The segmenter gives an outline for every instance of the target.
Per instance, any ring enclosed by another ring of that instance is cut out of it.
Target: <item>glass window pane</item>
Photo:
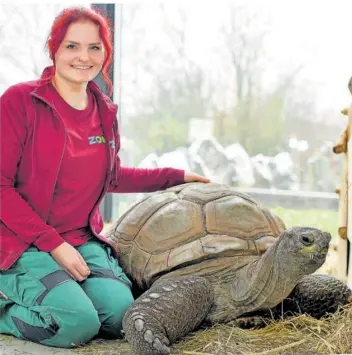
[[[242,189],[275,211],[284,219],[287,225],[310,225],[330,231],[336,243],[338,224],[338,197],[335,191],[341,180],[343,157],[332,153],[332,148],[348,121],[339,111],[350,103],[351,95],[347,88],[347,83],[351,75],[350,62],[352,47],[347,44],[349,29],[351,4],[345,2],[338,7],[333,1],[324,2],[317,13],[316,4],[301,1],[280,3],[276,1],[255,2],[234,1],[230,3],[213,3],[146,4],[122,5],[121,54],[121,130],[125,144],[122,154],[123,161],[130,165],[144,167],[158,167],[171,166],[194,171],[211,178],[214,182],[225,183]],[[141,196],[136,194],[120,198],[120,214]]]

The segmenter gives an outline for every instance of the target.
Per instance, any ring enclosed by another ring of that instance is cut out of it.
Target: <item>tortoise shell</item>
[[[133,206],[119,219],[112,226],[107,234],[119,251],[119,257],[121,265],[126,273],[140,284],[149,287],[159,276],[174,270],[200,263],[206,260],[213,260],[212,266],[215,270],[223,264],[222,260],[231,257],[241,258],[245,255],[259,255],[265,252],[285,228],[284,223],[270,211],[262,207],[248,195],[237,191],[229,186],[212,183],[207,184],[199,183],[189,183],[170,188],[149,196]]]

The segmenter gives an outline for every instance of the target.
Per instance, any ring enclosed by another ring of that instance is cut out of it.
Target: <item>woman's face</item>
[[[56,75],[58,75],[64,80],[74,84],[85,84],[96,77],[101,70],[105,55],[103,45],[99,35],[99,27],[90,21],[86,21],[84,22],[78,22],[74,23],[69,26],[66,34],[55,55],[55,61]]]

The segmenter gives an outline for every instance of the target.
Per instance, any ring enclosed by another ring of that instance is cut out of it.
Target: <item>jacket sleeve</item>
[[[114,166],[112,172],[112,176],[108,192],[117,193],[133,193],[154,192],[159,190],[163,190],[170,187],[184,183],[184,177],[185,171],[180,169],[168,168],[153,168],[149,169],[145,168],[122,167],[118,153],[120,148],[120,137],[118,129],[117,120],[114,126],[115,132],[116,152]]]
[[[108,192],[117,193],[130,193],[153,192],[184,183],[184,170],[169,168],[153,168],[149,169],[143,168],[121,167],[120,164],[120,159],[117,155],[117,157],[113,171],[113,175]]]
[[[20,88],[16,86],[11,86],[0,98],[0,145],[1,157],[0,198],[1,202],[0,215],[0,219],[3,224],[21,238],[26,243],[36,245],[40,250],[48,252],[55,248],[64,242],[63,239],[53,227],[45,223],[29,204],[16,190],[16,177],[17,169],[20,163],[29,128],[28,120],[25,111],[25,107],[20,103],[24,102],[23,95]]]

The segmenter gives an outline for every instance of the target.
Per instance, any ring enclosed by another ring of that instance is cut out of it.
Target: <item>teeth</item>
[[[72,66],[76,69],[85,70],[90,69],[89,65],[88,67],[78,66]]]

